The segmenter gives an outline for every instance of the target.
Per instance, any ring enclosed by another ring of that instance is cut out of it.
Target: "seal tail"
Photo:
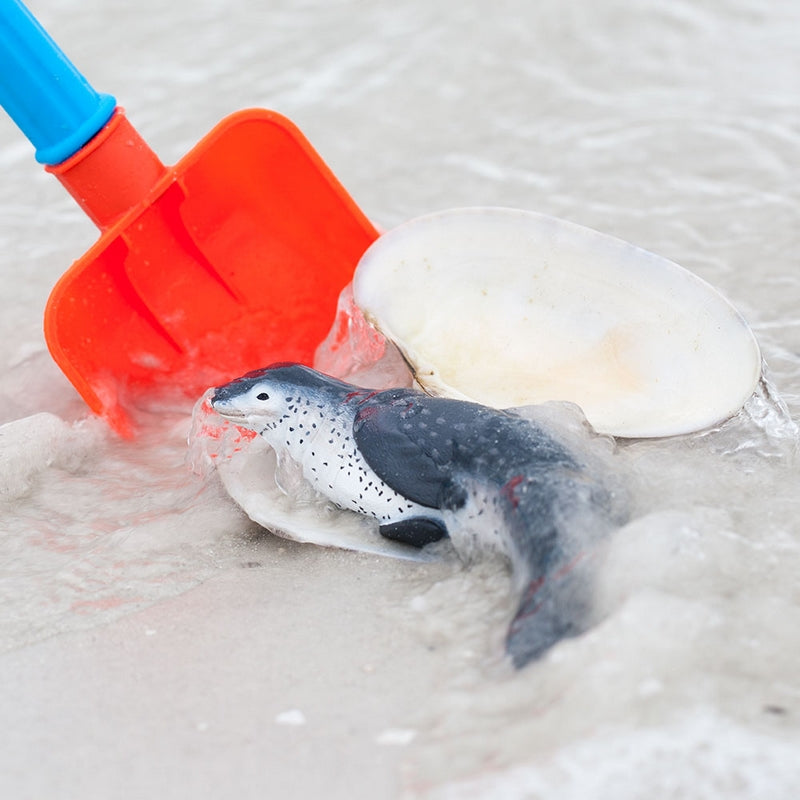
[[[561,639],[577,636],[587,631],[593,625],[592,582],[590,564],[594,559],[590,554],[582,554],[570,562],[529,581],[523,592],[519,606],[509,628],[506,638],[506,651],[517,669],[540,657]]]
[[[564,459],[558,464],[546,464],[544,468],[531,468],[510,478],[501,486],[499,494],[509,540],[509,551],[516,584],[523,587],[519,605],[506,636],[506,650],[516,667],[520,668],[543,655],[561,639],[579,636],[595,625],[603,615],[594,602],[596,579],[610,534],[623,522],[627,515],[619,499],[590,473]]]

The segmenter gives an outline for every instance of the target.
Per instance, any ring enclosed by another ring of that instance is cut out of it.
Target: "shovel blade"
[[[315,349],[332,325],[339,293],[350,280],[358,260],[378,233],[297,128],[284,117],[269,111],[249,110],[227,117],[175,166],[167,169],[143,201],[107,228],[93,247],[66,272],[52,292],[45,313],[45,334],[52,356],[89,405],[123,435],[132,434],[131,411],[150,400],[196,397],[206,388],[277,360],[310,363]]]

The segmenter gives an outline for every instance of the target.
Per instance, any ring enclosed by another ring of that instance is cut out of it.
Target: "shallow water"
[[[204,482],[185,466],[189,409],[151,416],[136,446],[116,441],[86,410],[46,353],[40,329],[44,301],[57,276],[96,238],[92,227],[56,182],[37,167],[15,127],[0,118],[0,375],[0,470],[3,534],[0,538],[0,679],[5,725],[0,785],[8,796],[108,795],[219,796],[438,797],[793,797],[800,775],[794,755],[800,739],[800,543],[795,419],[800,415],[800,282],[798,278],[800,10],[791,0],[653,4],[638,0],[572,3],[466,2],[446,11],[430,3],[276,2],[256,8],[243,2],[104,3],[40,0],[33,9],[95,85],[116,93],[132,120],[166,162],[173,162],[226,113],[247,106],[273,107],[297,122],[368,215],[384,228],[443,207],[483,204],[514,206],[561,216],[636,243],[682,264],[721,289],[755,328],[776,394],[787,406],[755,401],[747,414],[704,436],[620,444],[618,458],[635,477],[640,514],[616,539],[601,579],[605,622],[517,675],[500,657],[510,604],[504,565],[415,564],[288,543],[259,532],[213,482]]]

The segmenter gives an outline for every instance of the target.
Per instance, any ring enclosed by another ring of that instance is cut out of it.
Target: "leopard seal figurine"
[[[292,458],[313,488],[339,507],[376,518],[382,536],[421,548],[449,534],[457,553],[468,560],[483,551],[499,552],[509,559],[521,599],[506,638],[506,650],[517,668],[539,657],[562,638],[579,635],[591,625],[591,554],[621,519],[613,494],[568,448],[542,426],[509,410],[498,410],[472,402],[429,395],[409,387],[377,391],[354,386],[299,364],[282,363],[254,371],[214,390],[210,405],[219,415],[262,436],[281,458]]]

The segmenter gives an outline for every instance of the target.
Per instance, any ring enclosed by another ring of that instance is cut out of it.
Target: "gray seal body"
[[[449,533],[458,552],[466,558],[483,549],[503,552],[512,564],[521,599],[506,640],[507,651],[518,668],[544,653],[560,639],[582,633],[591,622],[589,565],[594,547],[618,520],[608,491],[580,462],[578,458],[539,425],[512,413],[465,401],[430,396],[413,389],[401,388],[377,392],[350,385],[298,364],[280,364],[248,374],[216,390],[210,403],[217,413],[262,435],[282,458],[289,457],[301,466],[304,477],[321,493],[338,506],[375,517],[384,536],[421,547]]]

